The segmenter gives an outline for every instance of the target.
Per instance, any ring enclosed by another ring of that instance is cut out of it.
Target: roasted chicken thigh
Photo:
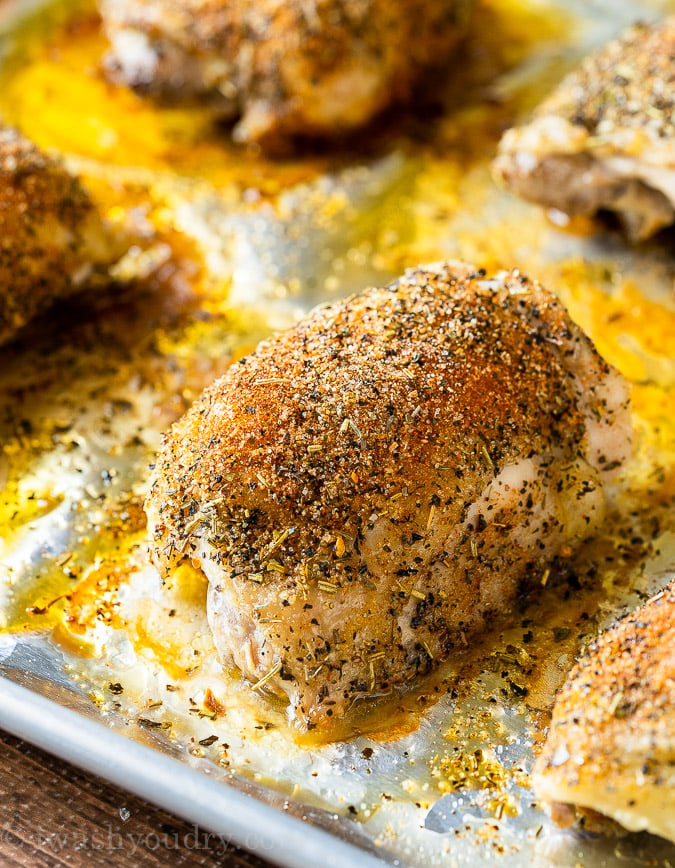
[[[629,236],[638,241],[675,222],[675,15],[656,23],[634,25],[619,38],[585,60],[537,110],[531,123],[504,134],[494,166],[496,176],[520,197],[572,215],[591,215],[602,209],[617,212]]]
[[[163,574],[187,557],[209,578],[208,614],[215,641],[224,662],[237,665],[251,682],[288,698],[291,713],[304,727],[326,729],[359,698],[387,693],[407,684],[461,647],[496,613],[507,612],[521,584],[539,583],[549,564],[596,530],[605,513],[604,485],[630,455],[630,430],[627,383],[600,356],[549,291],[514,271],[489,277],[462,263],[444,263],[408,271],[399,281],[318,310],[291,330],[265,342],[209,387],[167,436],[157,460],[146,505],[154,560]]]
[[[81,289],[96,270],[104,268],[122,253],[118,243],[105,231],[96,209],[78,180],[68,173],[65,168],[11,128],[0,128],[0,343],[6,342],[31,319],[57,299],[65,297]]]
[[[620,621],[599,638],[575,666],[557,699],[548,739],[535,767],[534,785],[539,796],[555,805],[555,814],[561,821],[574,819],[573,805],[589,808],[612,818],[631,830],[647,830],[675,841],[675,582],[671,584],[645,605]]]
[[[393,102],[406,99],[424,68],[444,63],[462,31],[468,0],[305,0],[126,0],[100,0],[101,15],[113,49],[106,62],[112,78],[157,97],[179,101],[196,100],[209,103],[221,117],[241,117],[235,131],[235,138],[273,147],[296,135],[337,136],[362,125]]]

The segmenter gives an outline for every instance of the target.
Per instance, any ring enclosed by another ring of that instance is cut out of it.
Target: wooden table
[[[5,868],[55,868],[59,866],[86,866],[90,868],[140,868],[144,866],[201,866],[207,868],[226,865],[236,868],[269,868],[269,863],[237,849],[213,835],[167,813],[10,735],[0,732],[0,867]]]

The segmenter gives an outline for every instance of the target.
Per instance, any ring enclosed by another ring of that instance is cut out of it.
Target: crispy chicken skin
[[[502,140],[494,166],[495,176],[520,197],[572,215],[591,215],[602,209],[616,212],[632,240],[642,240],[675,221],[675,15],[654,24],[637,24],[582,63],[537,110],[530,124],[507,131]]]
[[[11,128],[0,128],[0,343],[6,342],[31,319],[56,300],[80,290],[96,268],[105,266],[121,252],[106,234],[95,208],[78,180],[72,176],[56,161],[42,153],[37,147]]]
[[[628,457],[630,433],[627,385],[602,359],[549,291],[513,271],[490,278],[463,263],[444,263],[408,271],[399,281],[318,310],[288,332],[266,341],[211,386],[169,433],[157,460],[146,505],[154,560],[162,573],[186,556],[209,578],[208,617],[222,659],[287,699],[301,726],[326,731],[358,698],[388,693],[407,684],[458,648],[495,613],[507,611],[520,585],[529,579],[540,580],[543,569],[565,548],[593,533],[604,516],[603,484]]]
[[[590,808],[614,819],[630,830],[646,830],[675,841],[675,583],[671,583],[645,605],[616,624],[595,641],[574,668],[556,701],[548,739],[536,764],[533,781],[536,792],[543,799],[554,803],[554,815],[561,820],[574,819],[573,805]]]
[[[222,117],[241,117],[234,133],[237,139],[274,147],[296,135],[331,136],[359,127],[393,102],[407,99],[422,70],[445,61],[462,33],[468,0],[283,0],[127,0],[99,0],[104,26],[113,48],[106,62],[112,78],[158,98],[208,102]]]

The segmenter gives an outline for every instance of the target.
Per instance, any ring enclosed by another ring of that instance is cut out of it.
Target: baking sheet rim
[[[325,868],[340,868],[355,863],[364,868],[380,868],[387,863],[330,833],[282,812],[198,771],[108,728],[104,725],[56,703],[0,675],[0,727],[50,753],[133,793],[267,860],[289,868],[302,868],[320,863]]]

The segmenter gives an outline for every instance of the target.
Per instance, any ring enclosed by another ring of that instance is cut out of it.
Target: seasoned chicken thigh
[[[13,129],[0,127],[0,343],[7,341],[32,318],[45,309],[55,300],[81,290],[94,271],[110,264],[122,251],[105,231],[94,206],[78,180],[69,174],[58,162],[47,156]]]
[[[100,0],[100,10],[113,50],[107,61],[112,78],[155,96],[183,101],[194,99],[209,102],[222,117],[241,117],[234,134],[239,139],[273,146],[296,135],[338,135],[362,125],[393,102],[406,99],[423,69],[446,61],[462,30],[469,0],[310,0],[236,0],[228,3],[218,0]]]
[[[630,830],[646,830],[675,841],[675,582],[645,605],[600,636],[574,668],[557,698],[548,739],[536,765],[533,783],[539,797],[555,803],[555,816],[562,821],[575,819],[569,804],[590,808],[614,819]]]
[[[638,241],[675,222],[675,15],[656,24],[636,24],[614,41],[585,60],[538,109],[531,123],[504,134],[494,166],[495,173],[514,193],[530,201],[573,215],[590,215],[602,209],[617,212],[629,236]]]
[[[146,506],[155,562],[164,574],[183,557],[200,567],[209,580],[208,616],[222,660],[239,667],[248,679],[288,699],[290,711],[304,727],[326,729],[359,698],[387,693],[408,683],[462,646],[495,613],[508,610],[520,585],[539,580],[552,559],[595,531],[605,513],[604,484],[628,457],[630,428],[626,382],[603,361],[552,295],[516,272],[489,277],[460,262],[409,270],[399,281],[316,311],[291,331],[266,341],[209,387],[167,436],[156,465]]]

